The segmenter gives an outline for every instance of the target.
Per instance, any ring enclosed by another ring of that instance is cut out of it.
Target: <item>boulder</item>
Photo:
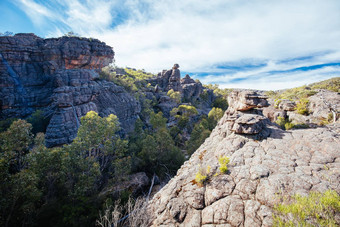
[[[294,101],[283,99],[277,101],[278,103],[278,105],[277,106],[279,110],[288,111],[294,111],[296,108],[296,103]]]
[[[234,90],[233,92],[229,94],[228,98],[228,102],[229,106],[232,106],[234,110],[240,111],[244,111],[249,110],[255,108],[260,108],[265,107],[269,105],[267,99],[267,97],[259,94],[254,91],[248,90]]]
[[[332,112],[340,114],[340,93],[326,90],[320,90],[318,93],[310,97],[309,98],[308,110],[313,117],[313,118],[322,119],[328,119],[330,114],[332,114]]]

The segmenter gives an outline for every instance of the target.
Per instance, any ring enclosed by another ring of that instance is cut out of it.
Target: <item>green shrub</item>
[[[296,195],[292,198],[294,202],[286,204],[282,203],[275,206],[274,210],[276,214],[273,216],[274,222],[274,226],[335,226],[339,226],[340,223],[336,223],[335,214],[340,212],[340,197],[335,191],[329,190],[323,193],[317,192],[312,192],[306,197],[300,195]]]
[[[167,94],[169,97],[177,103],[180,103],[181,101],[181,96],[180,92],[176,92],[172,89],[168,91]]]
[[[230,161],[228,157],[224,156],[220,156],[222,157],[219,157],[218,161],[220,165],[219,169],[222,174],[226,173],[228,169],[227,166],[227,165]]]
[[[295,124],[294,124],[290,121],[289,120],[282,117],[278,117],[277,121],[274,122],[279,125],[282,129],[287,130],[291,130],[289,129],[295,128]]]
[[[222,109],[224,112],[228,107],[228,103],[226,99],[222,97],[218,97],[214,100],[213,105],[213,107]]]
[[[42,110],[36,110],[27,120],[27,122],[31,123],[33,128],[32,131],[33,134],[38,134],[36,133],[41,132],[45,133],[48,125],[49,123],[49,119],[45,117]]]
[[[207,179],[209,172],[210,174],[211,167],[209,166],[208,165],[206,169],[205,169],[201,167],[197,173],[195,177],[195,180],[197,184],[202,185],[203,185],[203,184]]]
[[[296,107],[297,113],[304,115],[308,115],[309,111],[308,110],[308,106],[307,108],[309,101],[307,98],[302,98],[298,101],[300,102],[297,102]]]

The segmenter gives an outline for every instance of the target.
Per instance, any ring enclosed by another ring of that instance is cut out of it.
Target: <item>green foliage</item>
[[[219,169],[222,174],[226,173],[228,169],[227,166],[227,165],[230,161],[228,157],[224,156],[220,156],[222,157],[219,157],[218,161],[220,166]]]
[[[224,111],[220,108],[215,108],[215,107],[208,113],[209,125],[209,129],[212,130],[216,125],[219,120],[223,117]]]
[[[211,167],[209,166],[205,169],[201,167],[197,173],[196,174],[195,178],[195,182],[199,184],[199,185],[203,185],[204,183],[207,179],[208,175],[210,172]]]
[[[340,92],[340,77],[336,77],[328,80],[323,81],[295,88],[283,90],[284,91],[269,91],[265,94],[273,99],[283,99],[294,100],[298,100],[302,98],[307,98],[317,93],[317,89],[323,89],[332,91],[336,92]]]
[[[198,113],[197,109],[193,106],[187,105],[180,105],[179,107],[175,108],[172,110],[171,111],[171,115],[175,116],[176,115],[180,115],[186,117],[191,117],[197,115]]]
[[[36,110],[27,120],[27,122],[31,123],[33,128],[32,131],[33,134],[37,134],[39,132],[44,132],[45,134],[48,125],[49,123],[49,119],[45,118],[42,110]]]
[[[149,73],[147,73],[143,70],[139,70],[128,68],[120,68],[109,66],[103,68],[100,74],[100,78],[103,79],[114,82],[116,84],[124,87],[127,91],[132,92],[137,92],[146,87],[148,87],[147,81],[146,80],[154,76],[153,74]],[[123,73],[121,74],[117,75],[116,71],[119,71]]]
[[[10,225],[13,226],[22,225],[31,222],[26,219],[33,215],[37,201],[40,197],[40,192],[37,188],[37,178],[35,174],[27,168],[28,164],[27,155],[29,147],[33,141],[33,136],[31,132],[32,125],[23,120],[18,120],[13,122],[8,129],[0,134],[0,175],[2,181],[0,185],[0,226],[6,226]]]
[[[177,103],[179,103],[177,104],[181,103],[181,96],[180,92],[176,91],[178,92],[176,92],[172,89],[168,91],[167,94],[169,97]]]
[[[163,117],[163,113],[162,112],[158,112],[157,114],[153,112],[152,111],[150,118],[150,122],[154,130],[156,131],[163,128],[163,129],[166,128],[167,118]]]
[[[203,118],[203,119],[195,124],[189,140],[187,143],[187,150],[190,155],[198,149],[198,148],[205,140],[211,133],[211,132],[209,129],[209,124],[207,119],[205,118]]]
[[[208,90],[204,89],[206,90],[202,90],[204,91],[200,94],[200,99],[201,99],[206,102],[208,101],[209,95]]]
[[[289,121],[289,120],[282,117],[278,117],[277,121],[274,122],[279,125],[282,129],[287,130],[289,130],[293,128],[297,128],[298,126]]]
[[[274,215],[274,226],[334,226],[338,226],[340,223],[336,223],[335,214],[340,212],[340,197],[335,191],[329,190],[323,193],[317,192],[312,192],[306,197],[298,195],[294,195],[292,203],[280,204],[276,205],[274,208],[276,215]]]
[[[308,115],[309,111],[308,110],[308,106],[309,100],[306,98],[302,98],[297,102],[296,107],[297,114],[298,113],[304,115]]]
[[[14,121],[19,120],[16,118],[8,118],[6,119],[5,119],[1,121],[0,122],[0,133],[6,131]]]
[[[213,107],[222,109],[224,112],[228,107],[228,103],[226,99],[222,97],[218,97],[214,100],[213,105]]]
[[[336,92],[340,92],[340,77],[337,77],[316,83],[314,83],[310,85],[312,90],[320,89],[324,89]]]
[[[213,90],[214,94],[217,96],[227,97],[229,94],[233,89],[224,88],[224,89],[219,88],[219,85],[217,84],[208,84],[203,86],[209,89]]]

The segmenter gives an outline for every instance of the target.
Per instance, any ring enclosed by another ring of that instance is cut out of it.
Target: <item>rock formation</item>
[[[198,99],[199,97],[203,92],[203,87],[201,83],[194,80],[187,74],[180,82],[181,84],[183,97],[185,100],[190,101]]]
[[[308,103],[306,107],[308,110],[308,115],[303,115],[299,114],[295,111],[297,106],[295,101],[288,100],[284,99],[280,99],[275,102],[271,99],[271,105],[263,110],[264,116],[268,117],[271,121],[275,122],[280,117],[285,118],[295,124],[300,124],[307,125],[312,127],[316,127],[316,125],[320,125],[324,121],[331,121],[335,122],[340,119],[339,115],[340,113],[340,93],[326,90],[319,89],[317,93],[309,97],[308,98]],[[332,120],[329,119],[332,118]]]
[[[11,37],[0,37],[0,103],[1,119],[13,117],[25,118],[40,108],[50,120],[46,134],[46,143],[48,147],[69,143],[75,138],[81,117],[91,110],[97,111],[102,117],[112,113],[117,115],[124,130],[128,131],[132,129],[140,109],[139,103],[121,87],[117,86],[113,82],[100,81],[98,71],[103,67],[111,63],[114,56],[113,49],[99,40],[74,37],[66,37],[46,39],[39,38],[33,34],[17,34]]]
[[[280,196],[291,196],[297,193],[305,196],[311,191],[319,191],[323,192],[328,189],[332,189],[340,193],[340,155],[339,151],[340,143],[339,133],[340,125],[311,129],[284,131],[271,124],[268,119],[262,116],[261,109],[253,109],[266,106],[267,102],[265,98],[253,92],[245,91],[234,91],[229,98],[229,108],[210,136],[183,166],[179,170],[174,178],[154,196],[148,207],[151,218],[152,226],[253,226],[272,226],[273,206],[280,200]],[[221,173],[219,169],[219,157],[229,157],[228,173]],[[207,178],[201,185],[194,181],[196,173],[205,170]]]

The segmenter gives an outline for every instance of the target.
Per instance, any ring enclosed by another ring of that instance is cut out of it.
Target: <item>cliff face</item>
[[[229,108],[210,136],[181,168],[173,179],[154,196],[148,207],[151,216],[152,226],[268,226],[272,226],[272,209],[275,203],[279,202],[279,195],[286,196],[291,196],[297,193],[306,195],[311,191],[324,191],[332,189],[340,193],[340,155],[339,151],[340,143],[340,124],[336,124],[326,127],[311,129],[284,131],[274,125],[262,115],[261,109],[253,109],[265,107],[268,103],[265,98],[252,92],[246,91],[233,91],[228,98]],[[225,156],[230,158],[227,173],[220,173],[218,159]],[[194,180],[196,175],[199,171],[207,176],[204,184],[197,184]],[[210,168],[210,172],[206,170]]]
[[[112,113],[118,116],[122,127],[126,131],[131,130],[140,111],[140,107],[136,100],[121,87],[117,86],[113,82],[100,81],[98,71],[103,67],[112,62],[114,55],[113,49],[99,40],[73,37],[66,37],[47,39],[43,39],[31,34],[18,34],[11,37],[0,37],[0,109],[1,113],[0,120],[12,117],[25,118],[38,109],[43,109],[46,118],[50,119],[46,134],[46,143],[48,147],[69,143],[75,138],[81,117],[91,110],[97,111],[102,117]]]

